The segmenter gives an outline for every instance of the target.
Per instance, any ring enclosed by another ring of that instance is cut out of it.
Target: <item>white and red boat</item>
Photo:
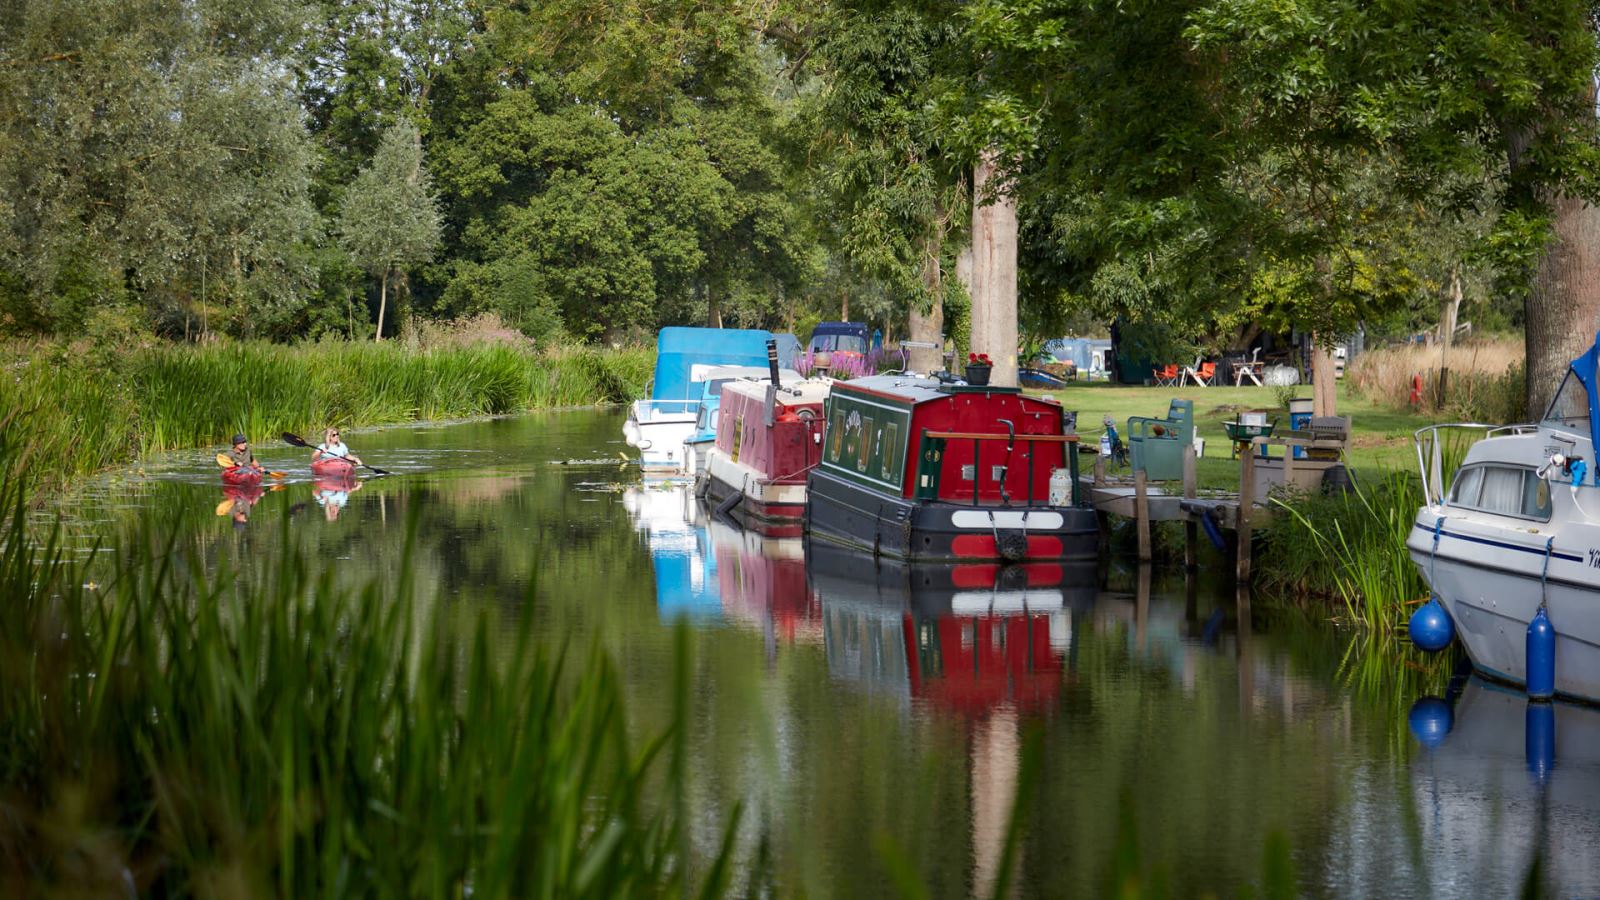
[[[808,474],[822,458],[823,407],[833,383],[829,379],[779,380],[726,383],[721,394],[715,446],[708,452],[700,489],[714,507],[732,512],[746,527],[767,536],[800,536],[806,509]]]

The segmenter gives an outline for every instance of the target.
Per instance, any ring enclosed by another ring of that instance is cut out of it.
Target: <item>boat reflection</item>
[[[215,511],[217,516],[229,516],[235,529],[242,529],[247,525],[252,509],[267,492],[260,483],[248,485],[229,485],[222,488],[223,499],[217,506]]]
[[[636,530],[643,533],[651,551],[658,611],[663,619],[687,618],[698,624],[732,623],[764,633],[772,649],[779,643],[821,641],[820,611],[806,580],[804,543],[798,538],[768,538],[712,516],[687,483],[657,482],[626,488],[622,501]]]
[[[994,564],[908,564],[812,540],[808,545],[807,572],[821,605],[825,646],[831,676],[864,688],[975,717],[1001,709],[1031,711],[1050,705],[1060,692],[1065,658],[1072,639],[1073,613],[1092,609],[1097,591],[1095,567],[1040,563],[1005,566]]]
[[[722,608],[715,556],[711,553],[706,525],[707,515],[687,484],[671,482],[650,482],[626,488],[621,500],[636,531],[643,534],[649,547],[654,573],[658,614],[664,619],[687,619],[697,623],[712,624],[722,621]]]
[[[1472,677],[1464,682],[1454,700],[1424,696],[1413,705],[1410,718],[1412,732],[1425,749],[1412,761],[1413,781],[1423,819],[1423,839],[1429,845],[1430,884],[1437,893],[1514,893],[1519,884],[1489,885],[1477,881],[1479,872],[1524,873],[1549,887],[1551,896],[1600,896],[1600,713],[1598,709],[1565,703],[1530,703],[1522,693]]]

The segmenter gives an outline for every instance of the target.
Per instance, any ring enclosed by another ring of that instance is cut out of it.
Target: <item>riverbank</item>
[[[1273,517],[1256,530],[1255,586],[1268,594],[1309,601],[1341,621],[1389,631],[1402,626],[1416,600],[1425,594],[1425,585],[1405,551],[1404,540],[1422,500],[1411,437],[1416,429],[1432,423],[1440,416],[1397,408],[1386,398],[1341,381],[1338,391],[1339,413],[1352,419],[1352,438],[1345,458],[1354,482],[1354,492],[1338,496],[1301,496],[1273,503]],[[1286,428],[1288,417],[1275,389],[1263,387],[1159,388],[1084,384],[1047,392],[1078,413],[1079,432],[1086,442],[1097,439],[1108,414],[1122,433],[1130,416],[1163,416],[1170,398],[1194,400],[1197,434],[1205,440],[1205,452],[1195,467],[1200,487],[1236,491],[1239,481],[1239,462],[1229,458],[1230,448],[1223,425],[1243,410],[1280,409],[1267,415]],[[1158,545],[1181,548],[1174,529]]]
[[[76,347],[60,344],[0,348],[0,421],[15,432],[14,446],[28,448],[26,464],[39,475],[38,486],[46,489],[153,452],[224,444],[234,432],[243,432],[259,443],[283,431],[315,434],[328,425],[350,427],[525,412],[544,409],[625,402],[644,393],[653,365],[653,350],[574,348],[540,352],[495,344],[418,348],[399,343],[331,342],[291,346],[258,342],[196,345],[157,344],[133,349]]]

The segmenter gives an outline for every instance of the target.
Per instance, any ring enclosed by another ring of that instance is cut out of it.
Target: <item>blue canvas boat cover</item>
[[[1600,333],[1597,333],[1595,343],[1583,354],[1572,362],[1571,369],[1573,373],[1583,385],[1587,393],[1587,401],[1592,445],[1600,449],[1600,394],[1597,394],[1597,365],[1600,365]],[[1596,477],[1600,479],[1600,466],[1596,466]]]
[[[691,388],[693,366],[698,365],[738,365],[765,366],[767,362],[766,342],[774,336],[766,330],[670,327],[661,329],[658,340],[652,395],[653,400],[700,400],[699,387]]]

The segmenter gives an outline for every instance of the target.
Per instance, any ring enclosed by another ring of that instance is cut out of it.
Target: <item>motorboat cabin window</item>
[[[861,354],[865,354],[868,348],[867,339],[859,335],[851,334],[827,334],[813,336],[809,349],[812,353],[821,352],[839,352]]]
[[[1452,488],[1450,506],[1502,515],[1548,521],[1552,513],[1549,484],[1531,469],[1499,465],[1475,465],[1462,468]]]
[[[1587,430],[1590,421],[1588,392],[1574,371],[1569,370],[1544,417],[1545,422],[1554,423],[1569,427],[1580,427]]]

